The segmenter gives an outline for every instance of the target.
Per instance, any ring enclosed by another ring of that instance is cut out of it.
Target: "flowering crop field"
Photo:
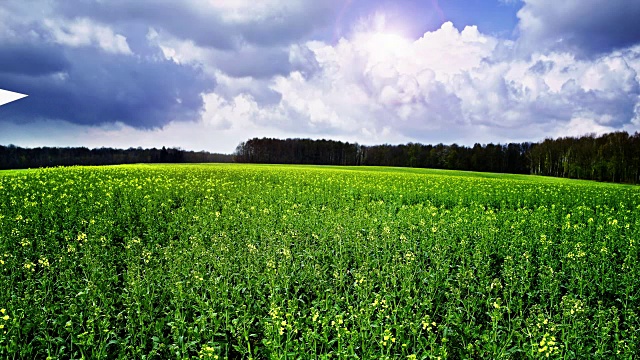
[[[534,177],[406,169],[239,165],[140,165],[105,167],[79,167],[0,172],[0,358],[67,359],[303,358],[407,358],[634,358],[640,351],[640,274],[638,243],[640,239],[640,188],[636,187]]]

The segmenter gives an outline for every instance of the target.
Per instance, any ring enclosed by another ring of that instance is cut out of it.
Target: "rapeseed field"
[[[237,358],[270,359],[316,359],[635,358],[640,352],[640,273],[638,243],[640,239],[640,187],[533,177],[406,169],[239,165],[138,165],[105,167],[76,167],[18,171],[0,176],[0,358],[41,359],[214,359]]]

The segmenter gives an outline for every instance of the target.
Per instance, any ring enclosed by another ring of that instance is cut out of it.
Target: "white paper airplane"
[[[11,102],[21,99],[28,96],[28,95],[0,89],[0,106],[4,105]]]

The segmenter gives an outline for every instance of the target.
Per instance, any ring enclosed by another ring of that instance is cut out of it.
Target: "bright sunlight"
[[[390,32],[376,32],[371,34],[370,34],[366,43],[367,48],[372,55],[377,57],[379,56],[384,57],[395,56],[404,53],[409,48],[410,42],[408,39],[400,35]]]

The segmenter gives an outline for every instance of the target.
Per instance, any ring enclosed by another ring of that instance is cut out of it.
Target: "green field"
[[[80,167],[0,172],[0,358],[67,359],[303,358],[397,358],[401,359],[446,358],[634,358],[640,351],[640,272],[638,247],[640,240],[640,188],[551,178],[413,169],[243,165],[140,165],[104,167]]]

